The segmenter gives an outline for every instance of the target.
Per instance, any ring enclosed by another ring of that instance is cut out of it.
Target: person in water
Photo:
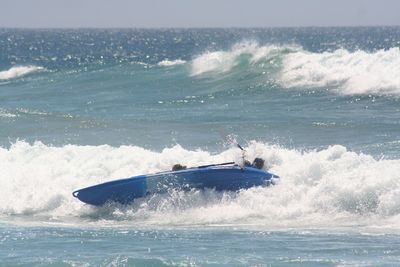
[[[245,159],[244,166],[247,167],[253,167],[258,169],[262,169],[264,166],[265,160],[261,158],[255,158],[253,162],[254,163],[250,163],[250,161],[246,160]]]
[[[265,160],[261,158],[255,158],[252,164],[255,168],[260,169],[262,169],[264,166]]]
[[[187,167],[183,165],[179,164],[175,164],[174,166],[173,164],[172,171],[177,171],[186,169]]]

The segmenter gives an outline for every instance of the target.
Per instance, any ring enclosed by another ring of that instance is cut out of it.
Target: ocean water
[[[48,30],[0,29],[0,266],[399,266],[400,260],[400,27],[354,27],[347,28],[195,29],[80,29]],[[168,170],[175,162],[190,166],[241,160],[241,151],[225,140],[228,134],[245,148],[248,160],[261,157],[267,161],[265,168],[281,177],[280,184],[270,187],[259,187],[233,192],[169,190],[166,194],[149,196],[126,206],[111,204],[98,208],[83,204],[71,196],[72,191],[94,184],[130,176]]]

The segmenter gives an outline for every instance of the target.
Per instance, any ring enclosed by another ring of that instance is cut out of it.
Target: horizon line
[[[95,29],[101,29],[108,30],[106,29],[114,30],[112,29],[127,30],[137,30],[141,29],[152,30],[172,30],[201,29],[277,29],[300,28],[376,28],[380,27],[393,28],[400,27],[400,25],[388,25],[384,24],[380,25],[344,25],[336,26],[332,25],[328,26],[315,25],[301,26],[208,26],[204,27],[202,26],[180,27],[174,27],[176,26],[168,27],[153,27],[141,26],[137,27],[123,26],[104,26],[84,26],[70,27],[64,26],[46,27],[16,26],[0,26],[0,29],[5,29],[28,30],[72,30],[77,29],[75,30],[88,29],[86,30]]]

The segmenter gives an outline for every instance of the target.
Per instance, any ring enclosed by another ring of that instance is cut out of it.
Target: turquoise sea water
[[[267,231],[228,229],[206,229],[199,227],[184,229],[153,229],[149,230],[126,228],[101,228],[81,229],[53,227],[27,228],[9,227],[2,237],[6,241],[1,254],[4,258],[2,266],[12,266],[17,262],[22,265],[31,266],[34,262],[47,266],[85,266],[89,265],[98,266],[378,266],[397,266],[400,253],[398,236],[389,234],[375,235],[367,235],[355,233],[322,231]],[[32,247],[33,242],[39,245]]]
[[[400,166],[400,27],[364,27],[360,28],[325,28],[122,30],[42,30],[0,29],[0,266],[299,266],[395,266],[399,264]],[[246,150],[246,158],[264,157],[266,168],[282,177],[280,184],[267,188],[253,188],[237,192],[195,191],[183,192],[171,189],[167,194],[149,196],[128,206],[110,205],[95,209],[72,198],[71,192],[79,188],[123,177],[168,170],[176,163],[193,166],[241,159],[241,152],[222,137],[231,134]]]

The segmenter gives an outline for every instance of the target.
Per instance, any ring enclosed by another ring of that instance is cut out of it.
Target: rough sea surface
[[[400,259],[400,27],[353,27],[345,28],[199,29],[112,29],[48,30],[0,29],[0,266],[399,266]],[[166,194],[148,196],[126,206],[111,203],[99,208],[83,204],[71,195],[74,190],[98,183],[131,176],[168,170],[176,163],[192,166],[241,160],[241,152],[226,140],[226,135],[236,139],[245,149],[249,161],[259,156],[266,160],[265,168],[281,177],[280,184],[270,187],[257,187],[235,192],[169,190]]]

